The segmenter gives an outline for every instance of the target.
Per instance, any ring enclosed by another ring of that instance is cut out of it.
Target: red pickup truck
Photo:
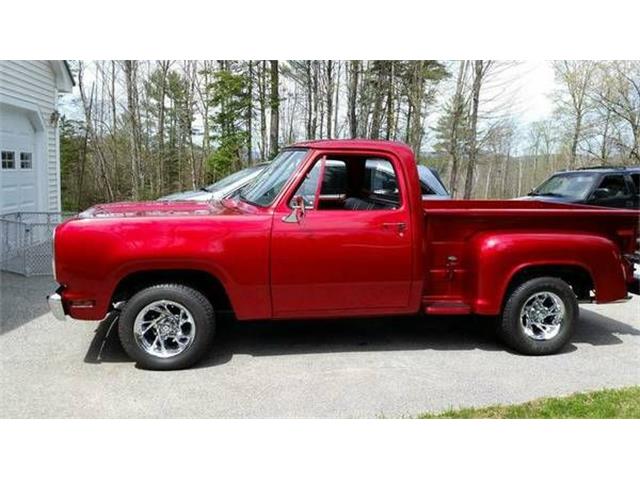
[[[633,266],[638,230],[638,212],[533,201],[422,200],[414,155],[404,144],[380,141],[338,140],[299,143],[283,150],[263,173],[236,197],[218,202],[141,202],[98,205],[59,226],[54,234],[55,274],[60,287],[48,300],[55,317],[98,321],[111,313],[119,315],[118,332],[125,351],[143,367],[155,369],[185,368],[197,361],[209,349],[214,333],[216,311],[231,309],[238,320],[325,318],[392,315],[452,315],[473,314],[496,318],[500,335],[509,347],[521,353],[535,355],[557,353],[567,342],[578,318],[580,301],[604,303],[626,300],[634,285]]]

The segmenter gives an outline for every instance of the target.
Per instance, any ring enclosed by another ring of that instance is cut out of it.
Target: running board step
[[[441,301],[439,302],[434,302],[426,305],[424,309],[425,313],[433,315],[466,315],[471,313],[471,306],[462,302],[449,302]]]

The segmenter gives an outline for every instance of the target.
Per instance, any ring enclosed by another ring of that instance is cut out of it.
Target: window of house
[[[1,165],[2,169],[15,169],[15,152],[11,151],[2,151],[1,154]]]
[[[23,169],[31,169],[32,167],[32,153],[30,152],[20,152],[20,168]]]

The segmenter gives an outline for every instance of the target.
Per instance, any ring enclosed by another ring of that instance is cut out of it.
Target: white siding
[[[45,124],[47,161],[46,197],[48,202],[48,210],[53,211],[60,210],[59,197],[59,179],[58,136],[57,128],[50,126],[49,120],[51,115],[56,108],[57,92],[54,73],[48,61],[0,61],[0,95],[22,102],[27,102],[37,107]]]

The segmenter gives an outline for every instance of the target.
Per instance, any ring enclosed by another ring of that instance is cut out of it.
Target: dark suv
[[[629,208],[636,209],[640,208],[640,166],[626,167],[616,167],[605,166],[601,167],[590,167],[572,171],[563,171],[556,173],[522,199],[546,200],[567,203],[574,203],[616,208]]]

